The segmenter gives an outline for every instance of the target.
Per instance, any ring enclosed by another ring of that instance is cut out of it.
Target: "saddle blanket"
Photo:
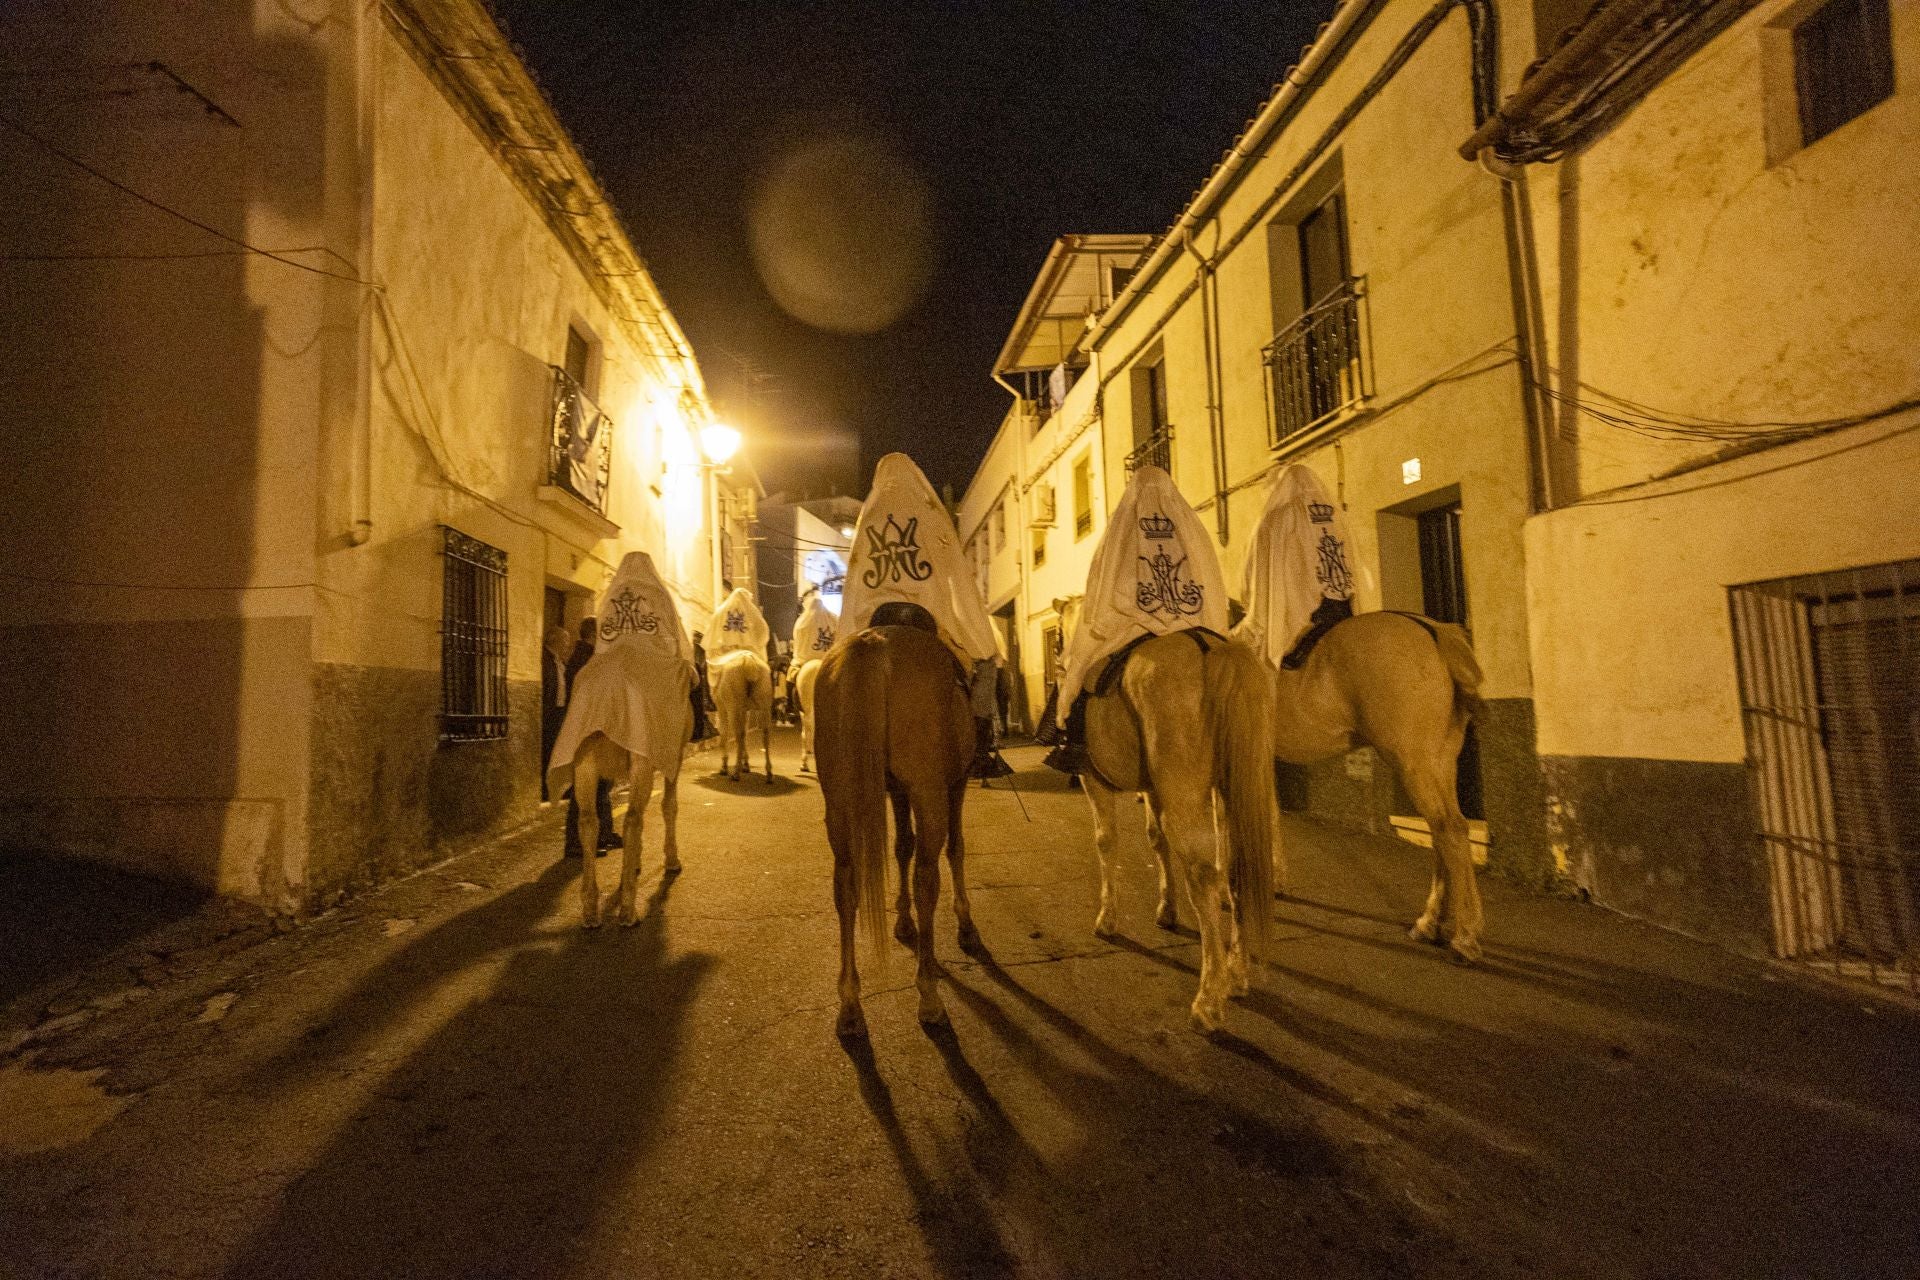
[[[1341,611],[1327,608],[1327,602],[1349,602],[1354,594],[1354,578],[1345,519],[1317,475],[1305,465],[1287,466],[1274,483],[1247,553],[1242,590],[1248,613],[1235,630],[1235,636],[1255,646],[1270,663],[1299,662],[1291,653],[1312,624],[1322,620],[1321,635]]]
[[[839,634],[850,636],[870,626],[876,609],[891,602],[923,607],[933,619],[940,639],[970,670],[975,662],[994,660],[998,652],[994,629],[950,516],[919,468],[903,454],[893,453],[880,459],[871,491],[858,517],[845,585]]]
[[[731,651],[746,650],[766,659],[770,629],[757,604],[743,587],[736,587],[712,615],[704,640],[704,647],[711,661]]]

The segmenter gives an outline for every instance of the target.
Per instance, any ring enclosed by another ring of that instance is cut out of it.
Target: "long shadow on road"
[[[353,1051],[427,1010],[467,967],[513,946],[488,988],[460,995],[465,1001],[396,1068],[285,1193],[275,1218],[248,1241],[227,1276],[526,1276],[559,1273],[659,1137],[657,1122],[693,1001],[716,961],[700,953],[667,958],[665,905],[669,881],[658,885],[637,927],[588,933],[572,928],[534,944],[531,936],[578,881],[570,867],[560,864],[539,879],[455,918],[389,959],[321,1025],[319,1034],[266,1073],[279,1079],[339,1069]]]

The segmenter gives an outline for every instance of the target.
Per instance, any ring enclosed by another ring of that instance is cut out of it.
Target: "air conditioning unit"
[[[1050,484],[1035,485],[1032,494],[1030,527],[1036,528],[1052,527],[1056,522],[1056,495],[1054,486]]]

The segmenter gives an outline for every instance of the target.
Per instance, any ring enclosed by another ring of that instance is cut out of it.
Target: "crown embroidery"
[[[1175,535],[1175,523],[1163,513],[1156,513],[1140,519],[1139,526],[1146,539],[1158,541],[1172,539]]]
[[[727,613],[723,623],[723,631],[734,632],[744,633],[747,629],[743,610],[732,610]]]
[[[1331,504],[1315,502],[1308,504],[1308,512],[1311,522],[1315,524],[1326,524],[1331,523],[1335,511]]]
[[[932,575],[933,568],[921,555],[917,543],[918,517],[911,518],[903,525],[890,513],[881,528],[866,528],[871,563],[862,577],[863,584],[870,589],[907,579],[916,582],[924,581]]]

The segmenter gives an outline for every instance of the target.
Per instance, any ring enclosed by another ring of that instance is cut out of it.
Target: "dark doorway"
[[[544,590],[544,604],[543,642],[546,631],[556,627],[567,630],[566,611],[566,592],[548,585]]]
[[[1461,536],[1461,506],[1458,502],[1419,513],[1417,520],[1424,613],[1437,621],[1458,624],[1470,631],[1470,625]],[[1459,761],[1456,795],[1463,814],[1470,819],[1485,819],[1477,725],[1469,724]]]

